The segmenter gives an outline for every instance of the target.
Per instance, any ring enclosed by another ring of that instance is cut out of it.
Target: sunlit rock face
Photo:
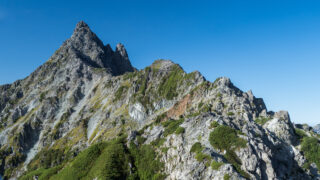
[[[213,82],[209,82],[198,72],[187,73],[177,64],[169,60],[158,60],[144,69],[138,70],[132,67],[127,51],[122,44],[116,45],[115,50],[101,41],[85,22],[81,21],[77,25],[70,39],[66,40],[47,62],[34,71],[30,76],[7,85],[0,86],[0,174],[7,179],[16,179],[20,177],[28,179],[46,178],[58,179],[84,156],[86,152],[105,142],[109,143],[120,137],[125,137],[121,145],[124,150],[122,155],[128,158],[126,161],[114,163],[114,158],[106,158],[102,155],[91,162],[83,165],[82,178],[95,179],[105,179],[104,174],[96,169],[101,162],[108,165],[125,164],[120,173],[121,177],[143,179],[141,169],[149,169],[156,164],[148,165],[149,159],[139,159],[134,152],[141,150],[145,156],[153,154],[152,161],[158,162],[159,170],[149,172],[144,179],[225,179],[318,179],[319,175],[316,163],[307,159],[301,149],[302,135],[319,139],[311,130],[317,131],[317,127],[311,128],[292,124],[287,111],[275,112],[268,111],[262,99],[254,96],[252,91],[244,92],[234,86],[229,78],[222,77]],[[91,156],[103,154],[104,150],[94,152]],[[229,130],[229,134],[220,132],[222,128]],[[147,165],[140,169],[140,160]],[[138,146],[134,151],[132,146]]]
[[[317,125],[313,127],[314,131],[318,134],[320,134],[320,124]]]

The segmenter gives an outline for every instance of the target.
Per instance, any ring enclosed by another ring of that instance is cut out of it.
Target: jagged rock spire
[[[131,64],[129,60],[127,52],[122,44],[118,44],[115,51],[113,51],[109,44],[105,46],[103,43],[84,21],[80,21],[76,26],[72,35],[71,38],[66,41],[66,48],[71,49],[71,51],[75,53],[82,61],[89,65],[99,68],[105,68],[109,70],[113,75],[117,75],[122,74],[129,71],[133,71],[134,69]]]
[[[85,28],[89,28],[89,26],[83,21],[79,21],[76,26],[76,29]]]

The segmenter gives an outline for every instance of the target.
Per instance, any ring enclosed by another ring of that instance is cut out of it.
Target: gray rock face
[[[314,131],[318,134],[320,134],[320,124],[317,125],[313,127]]]
[[[7,178],[16,179],[25,173],[38,168],[43,168],[39,164],[45,161],[42,154],[63,151],[63,155],[56,157],[49,166],[54,168],[66,159],[70,161],[82,151],[95,143],[112,139],[122,134],[127,134],[127,146],[132,142],[139,144],[138,136],[143,137],[145,144],[153,144],[158,141],[163,142],[154,148],[164,164],[163,172],[167,175],[166,179],[223,179],[226,175],[233,179],[245,179],[244,174],[250,179],[316,179],[320,176],[317,168],[313,163],[310,170],[303,169],[306,159],[300,149],[300,142],[294,130],[299,126],[292,124],[288,112],[282,111],[274,113],[267,110],[263,100],[254,96],[252,91],[244,92],[234,86],[229,78],[219,78],[213,83],[208,81],[197,71],[188,74],[178,65],[168,60],[158,60],[146,68],[139,71],[132,67],[125,49],[121,43],[117,45],[114,52],[109,44],[105,46],[90,29],[87,24],[81,21],[77,25],[72,36],[59,48],[47,62],[26,78],[9,85],[0,86],[0,173]],[[209,141],[210,133],[215,131],[216,127],[211,126],[216,123],[230,127],[236,131],[238,137],[244,139],[246,143],[245,147],[234,149],[239,168],[236,168],[234,163],[227,160],[225,151],[214,148]],[[194,153],[190,151],[192,146],[198,142],[203,148],[200,152],[207,158],[222,164],[219,168],[213,168],[206,160],[202,160]],[[161,123],[169,120],[181,120],[180,127],[185,129],[182,133],[168,132],[168,128]],[[71,158],[65,154],[72,154]]]
[[[273,119],[267,122],[264,126],[267,129],[278,137],[285,142],[289,144],[295,144],[297,140],[296,137],[293,124],[291,123],[289,115],[287,111],[279,111],[281,112],[276,112]]]
[[[85,22],[81,21],[76,25],[76,27],[73,34],[70,39],[65,42],[62,48],[68,49],[68,51],[74,51],[81,59],[81,60],[90,65],[97,68],[105,68],[109,70],[113,75],[118,75],[122,74],[126,72],[133,72],[134,68],[132,67],[127,54],[126,50],[122,44],[118,44],[116,47],[116,51],[114,52],[109,45],[104,46],[102,42],[90,29],[88,25]]]

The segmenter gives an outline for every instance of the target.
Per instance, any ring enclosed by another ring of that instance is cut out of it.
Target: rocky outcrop
[[[275,113],[273,119],[272,119],[265,124],[264,127],[265,128],[271,132],[280,139],[289,144],[296,144],[296,140],[297,141],[295,133],[293,124],[291,123],[289,115],[287,111],[281,111]]]
[[[158,60],[144,69],[138,70],[132,67],[123,44],[117,44],[115,51],[108,45],[104,45],[100,39],[92,32],[87,24],[81,21],[77,25],[72,35],[53,55],[48,61],[26,78],[9,85],[0,86],[0,174],[7,178],[16,179],[22,176],[34,179],[47,175],[55,179],[60,179],[53,175],[63,172],[79,155],[97,144],[125,136],[126,141],[123,145],[126,153],[133,154],[132,145],[145,147],[145,153],[150,153],[150,149],[155,151],[156,159],[163,163],[156,177],[162,179],[315,179],[319,177],[315,163],[306,168],[305,164],[309,163],[301,149],[301,138],[296,129],[306,131],[307,136],[319,138],[302,126],[292,124],[287,111],[275,112],[268,111],[262,99],[254,96],[252,91],[244,92],[234,86],[229,78],[222,77],[213,82],[209,82],[198,72],[186,73],[180,66],[169,60]],[[233,138],[226,147],[221,148],[209,138],[215,133],[219,132],[219,128],[226,128],[231,133],[213,137],[218,141],[227,137]],[[134,172],[138,167],[136,157],[131,157],[127,172]],[[96,161],[101,162],[103,158]]]
[[[317,125],[313,127],[314,131],[318,134],[320,134],[320,124]]]

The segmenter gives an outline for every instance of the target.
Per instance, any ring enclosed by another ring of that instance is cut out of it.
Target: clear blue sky
[[[188,72],[199,70],[208,80],[213,81],[220,76],[230,77],[233,83],[241,89],[245,91],[252,89],[255,96],[264,98],[268,109],[273,111],[288,110],[293,121],[297,123],[307,123],[314,125],[320,122],[319,110],[320,102],[320,1],[274,0],[260,0],[244,1],[234,0],[190,1],[186,0],[118,1],[78,1],[71,0],[67,1],[57,0],[53,1],[33,0],[0,0],[0,84],[9,83],[25,77],[46,61],[61,44],[65,40],[70,37],[76,23],[80,20],[86,21],[96,34],[106,43],[110,43],[113,47],[119,42],[123,43],[127,49],[133,65],[140,69],[149,65],[155,60],[160,58],[172,60],[179,64]]]

